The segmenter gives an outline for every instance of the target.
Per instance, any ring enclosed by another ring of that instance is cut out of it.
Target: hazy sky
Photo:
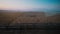
[[[59,0],[0,0],[0,9],[4,9],[7,10],[5,9],[10,10],[37,10],[40,9],[38,10],[42,9],[55,10],[59,10]]]

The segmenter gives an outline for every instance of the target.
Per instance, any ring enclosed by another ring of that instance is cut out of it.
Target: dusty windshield
[[[6,27],[7,29],[9,26],[13,28],[20,28],[21,27],[27,29],[25,27],[29,28],[27,27],[32,28],[34,29],[35,28],[41,29],[38,31],[41,32],[40,30],[43,29],[48,29],[54,27],[53,30],[55,28],[59,28],[55,26],[59,26],[60,20],[60,11],[59,7],[60,3],[59,5],[59,0],[0,0],[0,25],[1,27],[0,28],[4,28],[3,29]],[[47,31],[44,30],[45,34]],[[22,25],[23,25],[23,26],[22,27]],[[28,25],[29,25],[29,26],[28,27]],[[12,27],[13,26],[15,27]],[[13,30],[13,29],[12,28],[12,30]],[[2,31],[2,30],[1,29],[1,31]],[[10,31],[10,30],[9,29],[9,31]],[[49,31],[50,33],[50,30]],[[42,30],[42,32],[43,32],[43,31]]]

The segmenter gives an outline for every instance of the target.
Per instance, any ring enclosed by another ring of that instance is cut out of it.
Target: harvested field
[[[59,17],[60,14],[58,14],[51,16],[47,16],[47,18],[44,12],[0,12],[0,24],[7,25],[8,24],[13,25],[11,24],[23,23],[50,23],[48,22],[59,23],[60,21],[60,17],[59,19],[60,15]]]

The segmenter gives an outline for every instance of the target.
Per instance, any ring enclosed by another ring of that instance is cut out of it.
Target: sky
[[[0,9],[7,10],[19,10],[30,11],[34,11],[47,10],[47,9],[50,10],[59,10],[60,12],[59,8],[59,4],[60,6],[59,0],[0,0]]]

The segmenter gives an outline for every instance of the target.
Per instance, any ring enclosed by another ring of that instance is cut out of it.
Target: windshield
[[[53,33],[53,32],[57,32],[56,29],[58,29],[58,26],[60,26],[59,24],[60,24],[60,9],[59,6],[60,6],[59,2],[60,3],[59,0],[0,0],[0,25],[1,27],[0,27],[2,32],[5,32],[7,30],[8,32],[12,32],[12,31],[15,32],[14,30],[16,30],[17,32],[20,32],[21,31],[21,32],[24,32],[28,34],[31,34],[32,32],[35,32],[35,31],[38,32],[38,33],[35,34],[38,34],[40,32],[40,33],[43,32],[42,34],[45,34],[45,33]],[[31,29],[31,33],[30,33],[30,29]],[[10,28],[11,30],[9,30]],[[53,29],[54,31],[52,31]],[[23,31],[23,30],[25,30]],[[20,29],[20,30],[19,29]],[[55,30],[54,29],[55,29]],[[18,31],[19,30],[19,31]],[[51,31],[52,31],[52,32]]]

